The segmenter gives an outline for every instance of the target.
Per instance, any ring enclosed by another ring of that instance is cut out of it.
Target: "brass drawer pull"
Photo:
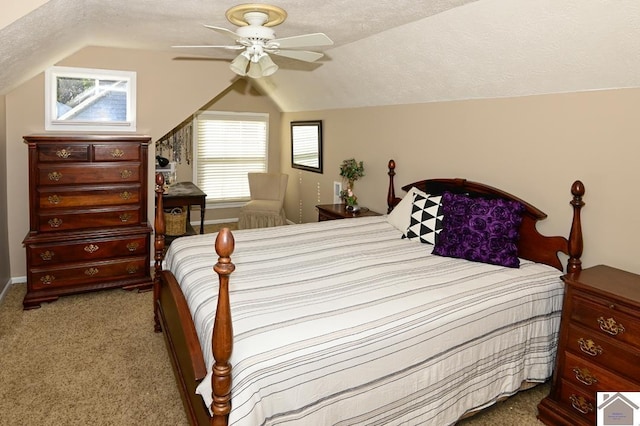
[[[572,407],[579,412],[583,414],[587,414],[592,413],[594,409],[592,404],[585,399],[585,398],[581,396],[577,396],[573,393],[569,398],[571,402]]]
[[[595,344],[594,340],[588,339],[586,340],[583,338],[578,339],[578,344],[581,351],[591,356],[597,356],[602,354],[603,350],[601,346]]]
[[[593,385],[599,382],[597,379],[587,368],[582,369],[576,366],[572,370],[574,373],[577,380],[586,385]]]
[[[616,322],[614,318],[609,318],[605,320],[603,317],[598,317],[597,321],[601,330],[608,334],[615,336],[624,332],[625,330],[623,325]]]
[[[68,158],[71,154],[72,153],[71,151],[64,148],[62,149],[57,151],[56,154],[59,158],[63,158],[64,159]]]
[[[128,246],[126,246],[129,251],[132,252],[136,251],[139,247],[139,243],[137,242],[131,242],[126,245]]]
[[[126,268],[127,273],[131,274],[135,274],[138,270],[138,266],[136,265],[128,265]]]
[[[56,279],[55,276],[51,275],[46,275],[42,277],[41,276],[40,280],[43,284],[48,285],[52,284],[55,279]]]
[[[45,261],[51,261],[53,258],[55,254],[53,251],[51,251],[47,250],[47,251],[42,252],[39,254],[42,260]]]
[[[52,195],[48,197],[48,200],[51,205],[52,204],[56,205],[60,203],[62,198],[57,195]]]
[[[125,223],[129,221],[132,217],[132,215],[128,213],[124,213],[119,216],[121,222]]]
[[[131,197],[132,195],[133,194],[127,191],[125,191],[119,194],[121,199],[125,200],[129,200]]]
[[[133,174],[134,173],[130,170],[125,169],[120,172],[120,175],[122,179],[126,179],[130,178]]]
[[[49,225],[53,228],[59,228],[63,223],[63,221],[61,219],[57,218],[53,218],[48,221]]]
[[[84,274],[91,277],[94,276],[99,273],[99,270],[97,268],[93,267],[86,270],[85,270]]]
[[[99,250],[99,246],[92,244],[90,244],[84,247],[84,251],[91,254],[92,253],[97,252],[95,251]]]
[[[54,181],[56,182],[60,181],[63,175],[59,172],[55,171],[48,173],[48,178],[50,181]]]
[[[124,155],[124,151],[118,148],[111,150],[111,154],[112,158],[120,158]]]

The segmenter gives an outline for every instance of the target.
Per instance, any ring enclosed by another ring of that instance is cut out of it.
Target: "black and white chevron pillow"
[[[425,196],[416,193],[414,196],[409,225],[402,238],[417,239],[422,243],[435,244],[442,227],[443,212],[440,195],[436,196],[429,195]]]

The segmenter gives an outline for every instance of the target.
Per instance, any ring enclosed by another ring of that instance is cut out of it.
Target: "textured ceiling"
[[[324,31],[336,44],[322,50],[327,56],[312,65],[276,56],[280,70],[272,76],[257,80],[256,84],[285,111],[295,111],[428,102],[451,100],[518,96],[640,86],[640,0],[412,0],[379,1],[361,0],[283,0],[272,3],[288,11],[288,20],[275,28],[278,38]],[[0,29],[0,93],[5,94],[22,82],[81,48],[90,45],[173,51],[178,58],[196,52],[169,48],[177,44],[227,44],[228,40],[200,24],[206,24],[235,29],[224,17],[226,9],[242,2],[225,0],[51,0]],[[233,59],[233,53],[214,50],[197,52],[217,58]]]

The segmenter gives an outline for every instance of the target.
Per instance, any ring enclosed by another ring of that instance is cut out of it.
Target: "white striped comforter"
[[[519,270],[431,255],[432,246],[399,238],[401,233],[380,216],[234,232],[236,248],[231,260],[238,266],[230,279],[230,296],[234,328],[232,407],[230,425],[445,425],[454,423],[463,413],[488,405],[498,398],[515,392],[523,381],[544,381],[552,374],[563,291],[559,270],[523,260]],[[217,299],[217,275],[211,270],[217,259],[213,234],[176,239],[166,255],[166,265],[180,282],[192,312],[208,368],[212,366],[211,337]],[[209,375],[197,389],[209,407],[211,403],[211,384]]]

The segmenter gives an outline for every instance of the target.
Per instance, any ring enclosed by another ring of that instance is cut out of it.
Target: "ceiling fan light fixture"
[[[230,65],[230,69],[235,73],[241,76],[247,75],[247,67],[249,63],[250,59],[249,55],[245,51],[239,55],[232,61]]]
[[[277,71],[279,67],[272,60],[269,55],[265,54],[265,55],[261,57],[258,63],[258,65],[260,65],[261,72],[263,76],[269,76],[273,74]]]
[[[263,76],[262,71],[262,70],[259,63],[254,62],[250,62],[249,69],[247,75],[248,77],[256,79],[256,78],[260,78]]]

